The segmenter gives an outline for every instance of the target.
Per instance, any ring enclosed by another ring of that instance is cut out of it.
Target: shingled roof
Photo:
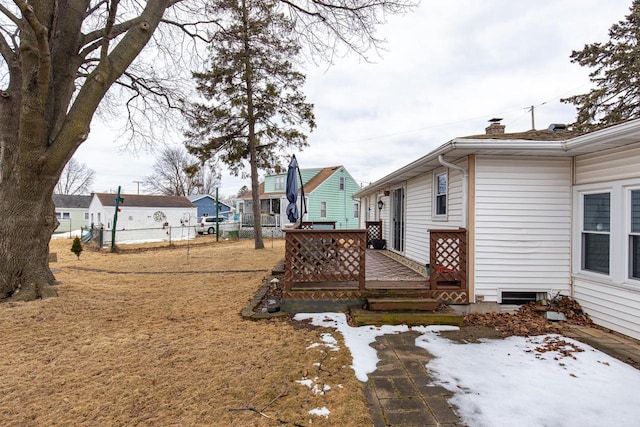
[[[92,196],[88,195],[69,195],[53,194],[53,197],[52,197],[55,207],[59,209],[65,208],[70,209],[88,209],[91,202]]]
[[[313,191],[325,181],[332,175],[342,167],[341,165],[337,166],[334,166],[322,168],[319,172],[306,182],[304,184],[304,190],[307,194]],[[261,198],[267,194],[271,195],[280,194],[285,194],[285,190],[265,193],[264,186],[264,182],[259,184],[259,195]],[[251,189],[238,196],[239,199],[249,199],[252,197],[251,193]]]
[[[183,196],[144,195],[121,194],[121,196],[125,201],[121,204],[127,207],[154,207],[175,208],[193,208],[195,207],[189,199]],[[95,193],[95,195],[103,206],[115,206],[115,202],[116,194],[106,193]]]
[[[572,130],[561,130],[551,131],[546,129],[544,130],[531,130],[522,132],[510,133],[479,134],[461,137],[457,139],[485,139],[508,140],[521,140],[544,141],[558,141],[567,140],[584,134],[586,132],[580,132]]]

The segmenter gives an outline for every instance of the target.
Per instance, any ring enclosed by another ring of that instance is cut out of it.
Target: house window
[[[70,218],[70,213],[68,212],[56,212],[56,216],[58,220],[69,220]]]
[[[90,213],[86,212],[84,214],[84,220],[87,221],[89,220],[89,214]]]
[[[354,206],[354,218],[359,218],[359,205],[358,203],[354,203],[353,208]]]
[[[277,175],[279,176],[275,176],[274,183],[274,190],[277,191],[284,191],[285,187],[285,175]]]
[[[610,250],[610,193],[600,193],[596,194],[585,194],[583,200],[583,219],[582,242],[582,269],[598,273],[609,274]]]
[[[435,181],[435,216],[445,216],[447,213],[447,198],[448,184],[447,173],[437,174]]]
[[[631,191],[631,225],[629,241],[630,241],[630,276],[635,279],[640,279],[640,190]]]
[[[341,176],[340,178],[339,176],[339,190],[341,191],[345,190],[345,177]]]
[[[323,201],[321,202],[320,203],[320,217],[322,218],[326,218],[327,216],[327,202]]]

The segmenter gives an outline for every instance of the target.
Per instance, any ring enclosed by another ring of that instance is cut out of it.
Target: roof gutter
[[[467,216],[468,194],[468,173],[467,169],[449,162],[445,161],[443,154],[438,154],[438,160],[441,165],[458,171],[462,173],[463,178],[462,189],[462,212],[461,216],[462,228],[467,228]]]

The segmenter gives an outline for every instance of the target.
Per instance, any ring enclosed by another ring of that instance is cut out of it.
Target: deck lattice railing
[[[289,291],[293,288],[301,286],[321,286],[326,288],[350,286],[365,290],[365,272],[366,230],[315,230],[293,229],[286,232],[285,243],[285,290]]]
[[[371,240],[382,239],[382,220],[378,221],[365,221],[365,225],[367,232],[367,247],[371,246]]]
[[[430,287],[435,290],[442,289],[467,289],[467,229],[460,229],[458,230],[430,230]]]

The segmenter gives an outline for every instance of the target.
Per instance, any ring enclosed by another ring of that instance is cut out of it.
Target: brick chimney
[[[487,135],[500,134],[504,134],[505,132],[505,126],[500,123],[502,119],[503,118],[493,118],[489,120],[490,124],[489,126],[485,128],[485,129]]]

